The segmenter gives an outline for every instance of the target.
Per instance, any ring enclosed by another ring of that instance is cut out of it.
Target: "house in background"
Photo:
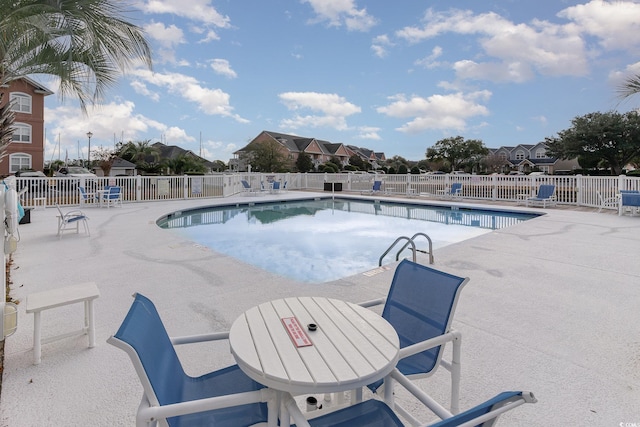
[[[184,156],[191,157],[202,161],[206,169],[206,173],[211,173],[215,171],[217,167],[216,164],[201,157],[190,150],[186,150],[178,146],[170,145],[166,145],[160,142],[157,142],[151,145],[158,150],[159,154],[159,161],[170,159],[175,159]],[[145,160],[150,163],[156,161],[151,157],[149,157]]]
[[[136,176],[136,165],[130,162],[119,157],[116,157],[114,160],[108,176]],[[105,176],[104,172],[100,166],[96,166],[94,169],[95,174],[98,176]]]
[[[500,160],[502,169],[498,172],[507,173],[513,170],[525,173],[536,171],[544,172],[551,175],[560,170],[569,171],[580,168],[577,159],[564,160],[547,156],[547,143],[541,142],[537,144],[521,144],[514,147],[505,146],[495,149],[490,149],[490,156]]]
[[[310,137],[305,137],[269,131],[263,131],[244,147],[234,152],[234,158],[229,161],[229,165],[232,170],[239,171],[246,171],[248,166],[243,160],[240,155],[245,152],[248,146],[255,143],[263,143],[269,141],[274,141],[278,143],[282,152],[290,161],[293,166],[299,156],[303,153],[308,155],[312,160],[314,168],[325,163],[333,158],[337,158],[343,167],[349,164],[349,159],[352,155],[356,154],[368,162],[376,161],[376,155],[370,150],[349,146],[348,147],[341,143],[335,143]],[[384,153],[380,156],[384,159]]]
[[[31,78],[24,77],[13,81],[6,85],[0,85],[0,91],[3,95],[1,105],[13,102],[13,110],[15,114],[13,139],[6,152],[6,157],[0,160],[0,175],[5,176],[12,174],[21,169],[31,169],[43,171],[44,165],[44,98],[54,93]]]

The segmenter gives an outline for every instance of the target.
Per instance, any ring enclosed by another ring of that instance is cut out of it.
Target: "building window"
[[[12,111],[23,113],[32,114],[32,100],[31,96],[23,93],[16,92],[10,94],[10,100],[12,107]]]
[[[30,125],[19,123],[15,123],[13,127],[14,129],[12,137],[12,142],[21,143],[31,143],[32,141],[31,134],[32,136],[32,130]]]
[[[499,159],[502,161],[506,161],[507,159],[507,154],[503,152],[499,154]]]
[[[516,160],[523,160],[525,158],[525,154],[524,151],[520,150],[521,151],[517,151],[515,157]]]
[[[32,169],[32,158],[30,155],[22,153],[16,153],[9,156],[10,160],[10,173],[14,173],[22,169]]]
[[[541,149],[536,150],[535,158],[536,157],[538,159],[546,158],[546,153],[545,149],[539,148]]]

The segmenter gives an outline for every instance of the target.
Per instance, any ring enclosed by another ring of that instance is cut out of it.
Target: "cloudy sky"
[[[48,96],[45,115],[47,136],[46,159],[86,157],[88,131],[93,132],[92,147],[112,148],[115,141],[159,141],[201,153],[206,159],[228,161],[236,151],[265,129],[360,146],[413,160],[423,159],[426,149],[440,139],[458,135],[481,140],[489,147],[536,143],[569,127],[573,117],[596,111],[627,111],[640,106],[640,95],[620,103],[616,91],[625,75],[640,72],[640,1],[505,0],[428,2],[411,0],[381,1],[349,0],[150,0],[132,4],[130,20],[144,29],[153,49],[154,70],[137,69],[122,78],[98,107],[83,117],[75,100]]]

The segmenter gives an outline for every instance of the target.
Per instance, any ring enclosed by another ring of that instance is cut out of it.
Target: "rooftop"
[[[514,426],[583,425],[615,425],[640,422],[637,408],[640,401],[640,299],[638,249],[640,238],[640,217],[557,208],[533,209],[546,215],[435,251],[435,268],[472,279],[462,293],[453,324],[463,334],[461,409],[469,408],[505,389],[532,390],[540,402],[526,405],[503,416],[502,425]],[[91,237],[71,234],[56,238],[56,208],[31,212],[31,224],[19,226],[21,238],[11,266],[11,296],[22,303],[29,293],[95,280],[102,295],[95,301],[97,347],[88,350],[85,337],[75,337],[43,345],[41,365],[32,365],[33,316],[25,313],[24,303],[19,305],[19,330],[6,340],[0,412],[0,425],[29,426],[134,425],[142,388],[127,354],[105,342],[117,330],[131,303],[133,293],[140,292],[154,301],[170,335],[186,335],[227,330],[241,312],[264,301],[292,295],[323,295],[358,302],[386,295],[394,268],[370,276],[361,274],[320,285],[304,284],[266,272],[183,239],[179,234],[158,228],[154,222],[162,215],[188,207],[247,202],[251,198],[237,196],[223,199],[126,204],[121,208],[83,208],[90,218]],[[189,375],[201,374],[234,363],[227,344],[211,343],[179,347],[179,354]],[[82,319],[81,306],[67,306],[43,313],[43,336],[66,332]],[[447,372],[441,369],[431,378],[420,380],[422,387],[447,404]],[[291,192],[258,199],[308,197],[309,193]]]

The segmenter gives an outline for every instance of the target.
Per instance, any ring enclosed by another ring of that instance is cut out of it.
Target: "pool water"
[[[425,233],[431,238],[436,256],[438,248],[474,237],[530,219],[536,215],[519,213],[429,206],[415,204],[385,203],[363,200],[339,199],[315,199],[309,200],[213,207],[173,213],[157,221],[161,228],[172,229],[188,239],[222,253],[274,273],[308,283],[321,283],[368,271],[378,266],[379,259],[399,236],[411,237],[418,233]],[[383,259],[383,264],[395,261],[396,254],[404,243],[400,243]],[[415,241],[417,249],[429,249],[426,239],[418,237]],[[400,256],[411,257],[411,251],[407,248]]]

